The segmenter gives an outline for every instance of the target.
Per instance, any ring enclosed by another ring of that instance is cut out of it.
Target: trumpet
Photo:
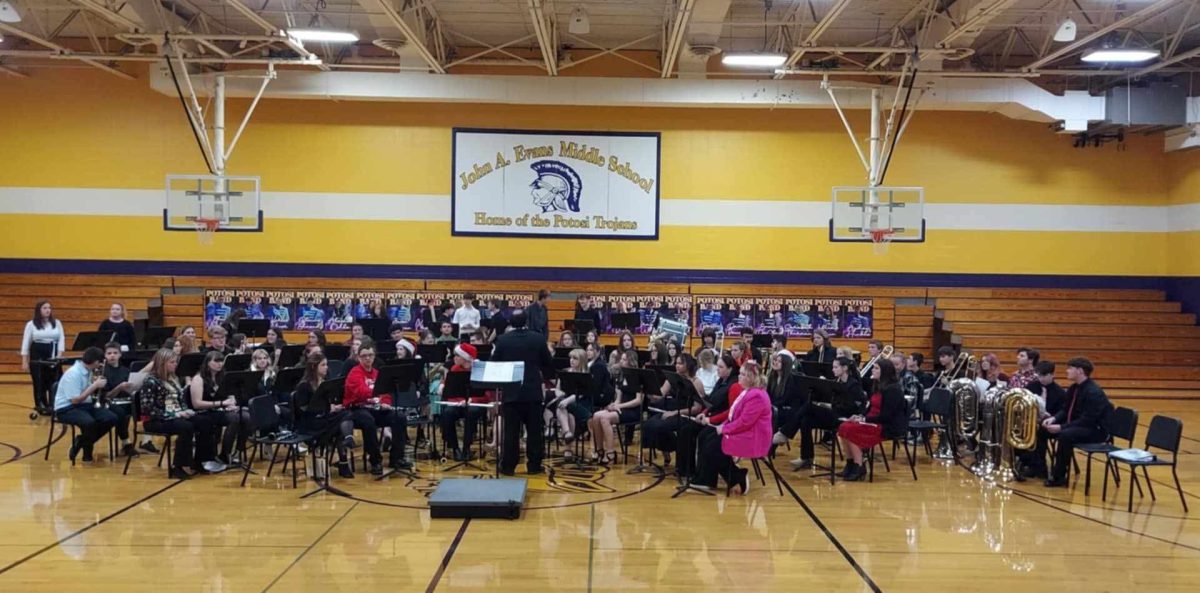
[[[890,358],[895,349],[890,344],[883,347],[880,353],[871,359],[859,369],[859,375],[864,376],[879,360]]]
[[[972,357],[966,352],[960,352],[951,368],[943,371],[938,375],[934,383],[934,388],[940,388],[949,389],[951,383],[966,371],[969,361]]]

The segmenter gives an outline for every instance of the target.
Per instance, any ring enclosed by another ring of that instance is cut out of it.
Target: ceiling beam
[[[557,76],[558,72],[556,35],[555,30],[556,24],[554,18],[548,18],[545,11],[545,0],[528,0],[528,7],[547,73],[551,76]]]
[[[0,23],[0,30],[25,39],[34,43],[55,51],[64,56],[69,56],[73,53],[70,49],[20,29],[16,28],[4,23]],[[76,59],[93,66],[115,76],[128,80],[134,80],[133,76],[107,65],[96,59],[85,57],[76,57]]]
[[[1023,67],[1024,70],[1035,70],[1045,65],[1055,61],[1093,42],[1118,29],[1134,24],[1151,17],[1175,5],[1178,0],[1159,0],[1133,13],[1118,19],[1106,26],[1102,27],[1093,33],[1066,45],[1051,53]]]
[[[396,10],[392,4],[391,0],[375,0],[376,3],[389,19],[395,27],[401,31],[408,43],[420,56],[426,63],[432,71],[441,74],[446,74],[445,68],[425,45],[423,37],[419,35]]]
[[[983,30],[986,25],[1015,3],[1017,0],[992,0],[974,4],[967,12],[966,19],[959,25],[948,32],[935,45],[940,48],[952,47],[956,40],[966,36],[965,43],[956,44],[962,46],[968,46]]]
[[[136,22],[116,12],[110,10],[103,4],[95,0],[70,0],[75,4],[80,6],[91,13],[96,15],[129,32],[138,32],[142,31],[142,27]]]
[[[661,78],[671,78],[682,47],[684,43],[684,36],[691,20],[692,10],[695,0],[680,0],[671,19],[669,28],[667,32],[667,46],[663,49]]]
[[[829,10],[809,32],[803,43],[801,48],[797,48],[792,51],[782,69],[790,68],[800,61],[806,51],[804,47],[816,45],[819,38],[834,22],[851,2],[851,0],[836,0],[834,5]],[[783,77],[783,74],[776,73],[774,77],[778,79]]]

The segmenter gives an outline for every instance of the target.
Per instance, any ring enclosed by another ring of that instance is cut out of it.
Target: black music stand
[[[661,373],[653,369],[622,369],[621,371],[626,377],[626,382],[632,385],[635,381],[630,381],[630,377],[636,377],[636,382],[640,386],[639,390],[643,393],[644,401],[648,402],[651,394],[660,394],[663,380]],[[638,463],[633,467],[626,470],[626,474],[635,474],[654,470],[661,476],[665,476],[665,469],[651,462],[646,462],[645,447],[645,439],[639,439]],[[643,409],[648,408],[648,403],[643,403]],[[640,417],[639,422],[644,421],[644,418]]]
[[[481,389],[495,389],[497,394],[497,402],[502,402],[502,391],[507,388],[517,388],[524,383],[525,363],[504,361],[488,362],[476,361],[472,366],[470,381],[472,388]],[[500,467],[503,456],[503,435],[501,430],[496,436],[496,450],[495,477],[500,479]],[[491,403],[483,406],[490,408],[495,407]],[[503,427],[502,417],[499,426]]]
[[[586,402],[590,410],[595,393],[600,387],[594,383],[590,372],[560,372],[556,373],[562,391],[567,394],[575,396],[577,404]],[[576,427],[574,450],[574,461],[573,466],[580,470],[587,466],[582,462],[583,453],[582,448],[583,440],[577,437],[581,427]]]
[[[223,376],[217,392],[219,397],[227,397],[231,394],[235,399],[239,414],[247,409],[249,400],[258,395],[258,388],[262,381],[264,371],[253,371],[246,370],[232,372],[226,371]],[[240,459],[236,467],[254,473],[247,465],[247,457],[244,449],[239,451]]]
[[[114,337],[114,332],[108,331],[85,331],[78,333],[75,339],[71,350],[81,352],[90,347],[96,347],[103,350],[105,346]]]
[[[134,350],[132,351],[122,353],[120,362],[120,366],[131,367],[133,362],[142,361],[148,361],[152,360],[157,351],[155,350]]]
[[[370,337],[378,343],[379,341],[390,339],[390,331],[391,323],[389,319],[367,318],[359,318],[354,321],[362,327],[364,335]]]
[[[195,352],[180,356],[179,362],[176,371],[176,375],[186,381],[195,375],[201,370],[206,354],[201,352]]]
[[[833,380],[810,376],[799,376],[797,379],[801,390],[809,394],[809,405],[820,405],[833,408],[835,402],[847,396],[846,384]],[[819,466],[814,461],[813,468],[825,472],[812,474],[810,478],[820,478],[828,476],[831,484],[835,483],[836,477],[836,460],[837,448],[836,443],[830,449],[830,466]]]
[[[383,360],[391,360],[396,358],[398,349],[397,340],[394,340],[390,339],[378,340],[376,342],[376,352],[379,358]]]
[[[445,364],[449,355],[451,348],[444,342],[439,344],[423,344],[417,345],[417,355],[428,364]]]
[[[304,353],[307,345],[301,344],[290,344],[283,347],[277,364],[279,368],[290,368],[295,367],[303,361]]]
[[[479,344],[475,345],[477,352],[476,360],[485,362],[490,361],[493,350],[493,344]]]
[[[612,313],[610,317],[610,324],[613,330],[617,331],[624,330],[632,332],[639,328],[641,323],[640,314],[635,311],[630,313]]]
[[[141,342],[144,347],[148,349],[156,349],[162,346],[168,338],[174,337],[176,327],[147,327],[144,334]]]
[[[638,358],[638,364],[645,367],[650,363],[653,353],[648,349],[646,350],[636,350],[637,360]],[[673,364],[672,367],[673,370]]]
[[[328,443],[321,443],[324,447],[324,458],[325,462],[324,481],[317,477],[317,451],[318,447],[314,446],[310,449],[312,453],[314,469],[312,479],[318,483],[317,488],[301,496],[301,499],[308,498],[322,492],[328,492],[335,495],[349,498],[351,494],[330,485],[333,452],[336,446]],[[327,380],[321,383],[312,398],[332,404],[341,404],[343,397],[345,378]]]
[[[755,333],[752,338],[751,347],[756,348],[770,348],[773,340],[773,334],[759,334]]]
[[[509,324],[508,320],[499,313],[490,318],[481,319],[480,326],[482,328],[487,328],[492,330],[495,336],[503,335]]]
[[[671,385],[671,394],[668,398],[674,400],[674,407],[682,417],[693,422],[700,422],[695,416],[684,416],[684,411],[689,411],[695,403],[699,403],[701,407],[706,409],[711,405],[695,391],[695,387],[691,380],[673,371],[663,371],[665,381]],[[676,498],[689,491],[715,496],[714,492],[697,488],[691,484],[691,476],[677,475],[679,484],[671,498]]]
[[[577,348],[572,347],[570,348],[565,347],[555,347],[554,352],[554,358],[569,359],[569,353]]]
[[[349,358],[351,349],[350,346],[341,344],[327,344],[323,349],[324,354],[328,360],[345,360]]]
[[[611,345],[603,345],[604,358],[604,362],[607,364],[613,352],[617,350],[618,346],[609,344]]]
[[[272,391],[278,401],[279,395],[292,393],[302,380],[305,369],[299,367],[279,368],[273,384]]]
[[[239,321],[237,328],[238,332],[244,334],[249,338],[265,338],[270,328],[270,320],[266,319],[243,319]]]
[[[578,337],[585,336],[589,332],[596,329],[594,321],[590,319],[566,319],[564,322],[564,329],[575,334],[577,342],[583,342]]]
[[[415,396],[400,403],[399,394],[409,392],[409,387],[417,382],[424,367],[419,361],[413,360],[398,361],[403,364],[394,364],[381,367],[373,391],[373,396],[391,395],[393,402],[393,413],[400,414],[402,408],[420,408],[421,400]],[[398,473],[410,478],[418,477],[414,470],[402,469],[391,467],[374,480],[380,481]],[[399,435],[392,435],[393,439],[399,438]]]
[[[816,377],[828,379],[833,379],[832,363],[827,363],[803,360],[799,362],[803,374],[809,377]]]
[[[442,410],[453,407],[462,407],[467,410],[471,405],[470,400],[472,388],[471,373],[464,371],[455,371],[446,373],[443,383],[442,401],[438,402]],[[480,471],[487,471],[486,468],[475,465],[468,457],[463,460],[441,470],[450,471],[464,466]],[[476,431],[481,459],[483,454],[484,431]],[[453,451],[457,444],[445,442],[443,451]],[[463,403],[446,403],[447,398],[463,398]],[[471,421],[468,415],[464,414],[464,423]]]
[[[252,357],[250,354],[232,354],[226,356],[224,360],[224,372],[229,373],[247,371],[251,369]]]

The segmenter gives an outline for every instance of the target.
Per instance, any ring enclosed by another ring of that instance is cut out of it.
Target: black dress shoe
[[[1052,478],[1044,481],[1044,486],[1049,488],[1066,487],[1068,486],[1068,480],[1065,478]]]
[[[133,457],[138,456],[136,449],[132,443],[123,445],[122,450],[122,455],[129,457]]]
[[[82,450],[82,462],[94,462],[93,450],[89,446],[89,448]]]
[[[69,450],[69,458],[72,463],[74,463],[80,451],[80,439],[78,436],[73,439],[72,444]]]
[[[468,454],[461,450],[455,450],[453,453],[453,460],[457,462],[464,462],[468,460]]]
[[[413,468],[413,463],[406,459],[399,459],[397,460],[393,460],[390,464],[390,468],[392,469],[409,470]]]
[[[514,471],[501,469],[500,474],[504,476],[511,477],[515,476],[515,475]]]
[[[541,475],[546,473],[544,467],[539,467],[533,468],[528,468],[526,473],[529,475]]]
[[[342,462],[337,464],[338,473],[341,478],[349,479],[354,477],[354,473],[348,462]]]
[[[152,441],[147,441],[138,446],[141,450],[151,453],[159,453],[159,451]]]
[[[180,468],[171,468],[169,471],[169,478],[179,480],[186,480],[190,478],[190,476],[187,472]]]
[[[370,473],[373,475],[378,476],[383,474],[383,469],[381,463],[373,463],[370,467]]]

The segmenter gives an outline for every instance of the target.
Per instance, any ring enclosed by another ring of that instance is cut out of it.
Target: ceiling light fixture
[[[729,66],[756,67],[765,67],[774,68],[783,65],[787,60],[787,56],[783,54],[767,53],[727,53],[722,55],[722,64]]]
[[[1085,51],[1081,58],[1082,61],[1092,63],[1141,63],[1159,57],[1160,53],[1158,50],[1142,48],[1117,48],[1103,47]]]
[[[359,40],[358,34],[352,31],[342,31],[310,28],[287,29],[287,34],[291,37],[300,41],[326,42],[333,43],[353,43]]]
[[[1077,35],[1077,25],[1074,20],[1068,17],[1061,22],[1052,39],[1057,42],[1070,42],[1075,40]]]
[[[568,30],[571,34],[580,35],[587,35],[590,31],[590,21],[588,13],[583,6],[578,6],[572,10],[569,21]]]
[[[0,22],[13,23],[19,22],[23,19],[13,4],[6,0],[0,0]]]

